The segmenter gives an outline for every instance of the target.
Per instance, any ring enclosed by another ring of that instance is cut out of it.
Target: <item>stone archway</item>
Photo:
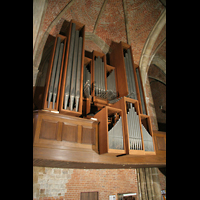
[[[150,63],[149,62],[151,58],[152,52],[153,47],[162,29],[166,23],[166,8],[162,13],[160,17],[150,33],[147,39],[142,52],[140,60],[139,65],[141,71],[141,75],[143,83],[143,86],[146,83],[147,73],[149,66]]]
[[[158,20],[154,26],[147,39],[141,54],[139,65],[140,68],[142,81],[144,89],[149,116],[151,117],[152,126],[153,130],[158,130],[157,116],[156,115],[153,99],[150,85],[148,77],[148,73],[149,67],[152,61],[156,61],[153,58],[158,50],[162,45],[165,41],[165,39],[164,39],[158,44],[156,43],[158,37],[166,23],[166,8],[161,14],[160,18]],[[154,49],[155,45],[156,44],[158,45],[156,49]]]

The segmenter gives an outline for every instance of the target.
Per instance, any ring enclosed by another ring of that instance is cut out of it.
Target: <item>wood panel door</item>
[[[98,192],[81,192],[80,199],[81,200],[98,200]]]

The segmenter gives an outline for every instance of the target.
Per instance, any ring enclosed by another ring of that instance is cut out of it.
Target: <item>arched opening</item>
[[[158,130],[166,132],[166,75],[159,67],[154,64],[151,64],[148,71],[148,75],[150,86],[154,104],[157,120],[158,126]]]

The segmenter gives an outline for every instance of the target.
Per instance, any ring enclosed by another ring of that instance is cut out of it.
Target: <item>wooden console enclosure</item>
[[[142,155],[122,154],[118,152],[99,154],[98,133],[98,125],[99,121],[95,121],[90,119],[85,119],[61,114],[53,113],[49,111],[35,111],[33,114],[33,166],[54,167],[72,168],[93,169],[101,169],[105,168],[109,169],[126,168],[128,169],[142,167],[165,167],[166,163],[166,133],[157,131],[153,132],[153,139],[155,143],[155,147],[156,155]]]
[[[33,127],[33,146],[48,148],[69,149],[91,149],[98,153],[98,122],[93,120],[85,119],[59,114],[46,111],[37,111],[33,113],[34,126]]]

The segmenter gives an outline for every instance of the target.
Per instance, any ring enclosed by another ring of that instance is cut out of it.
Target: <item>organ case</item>
[[[100,153],[110,153],[143,154],[155,154],[155,145],[148,146],[150,140],[148,134],[152,137],[153,135],[150,118],[147,114],[147,109],[139,67],[134,64],[132,53],[131,46],[123,42],[117,43],[114,42],[114,47],[110,55],[110,66],[106,62],[106,54],[95,51],[88,54],[90,58],[85,57],[84,49],[85,27],[84,25],[71,19],[67,32],[67,37],[59,34],[56,37],[50,62],[50,66],[48,70],[44,98],[44,103],[43,107],[45,110],[58,111],[62,114],[72,115],[77,117],[82,115],[87,118],[91,118],[87,115],[91,110],[91,105],[97,107],[97,112],[94,116],[100,121],[99,128],[99,133]],[[48,94],[51,83],[51,78],[53,71],[54,59],[56,52],[58,38],[61,38],[61,41],[64,45],[62,56],[57,93],[55,104],[52,95],[51,100],[48,105]],[[80,70],[74,71],[73,62],[71,65],[71,73],[67,104],[65,108],[65,99],[67,80],[68,82],[69,58],[74,59],[73,54],[70,56],[71,41],[74,37],[74,48],[78,57],[78,47],[75,40],[76,35],[79,35],[76,37],[82,37],[81,59]],[[122,137],[123,149],[119,148],[114,148],[109,141],[111,141],[112,137],[115,138],[115,128],[109,127],[110,123],[108,119],[114,112],[120,115],[119,122],[115,124],[122,129]],[[76,104],[71,104],[72,100],[76,101],[75,91],[71,99],[73,80],[77,81],[77,77],[73,75],[80,71],[80,80],[79,84],[80,90],[78,109],[76,111]],[[84,97],[84,69],[87,68],[90,73],[90,78],[89,82],[90,88],[90,94]],[[109,89],[108,85],[112,83],[116,86],[112,91],[116,90],[116,100],[114,104],[109,102]],[[137,125],[132,125],[131,117],[136,118]],[[136,128],[139,133],[139,139],[138,136],[132,128]],[[112,80],[115,80],[115,83],[109,82],[111,78],[112,73]],[[144,145],[144,134],[146,134],[146,140]],[[130,73],[134,74],[131,79]],[[74,33],[72,35],[72,29],[74,29]],[[132,93],[136,93],[133,96]],[[74,109],[70,109],[71,106]]]

